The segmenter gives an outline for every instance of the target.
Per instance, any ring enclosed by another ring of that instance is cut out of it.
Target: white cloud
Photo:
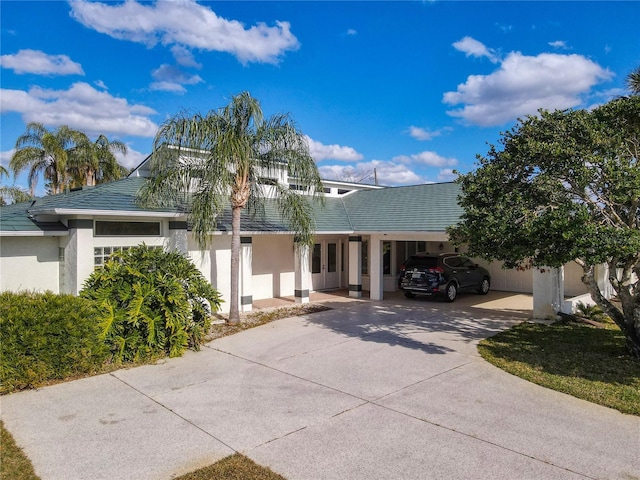
[[[182,85],[192,85],[203,82],[203,79],[198,75],[191,75],[184,72],[182,70],[175,66],[164,64],[152,72],[152,76],[156,81],[151,84],[150,89],[157,91],[169,91],[183,93],[187,90]]]
[[[305,136],[307,140],[311,157],[317,162],[328,159],[343,161],[357,161],[362,159],[364,156],[351,147],[336,145],[338,144],[329,145],[325,145],[320,142],[314,140],[307,136]]]
[[[432,151],[424,151],[420,153],[409,155],[402,155],[394,157],[391,161],[407,164],[418,164],[433,167],[447,167],[456,165],[458,161],[454,158],[449,158],[443,157]]]
[[[28,49],[24,49],[15,54],[0,55],[0,65],[4,68],[11,69],[18,74],[23,74],[27,73],[43,75],[84,75],[84,72],[80,64],[72,61],[67,55],[49,55],[41,51]]]
[[[130,169],[138,166],[143,160],[147,158],[148,153],[144,153],[137,151],[133,149],[127,144],[127,155],[124,155],[119,152],[116,152],[115,155],[119,163],[124,166]]]
[[[13,149],[5,151],[1,151],[0,154],[0,164],[8,170],[9,170],[9,164],[12,157],[15,151],[14,147]]]
[[[126,40],[145,44],[150,47],[160,43],[165,46],[179,46],[209,51],[218,51],[232,53],[241,63],[256,62],[276,63],[286,50],[296,50],[300,46],[297,38],[290,32],[290,23],[277,21],[272,28],[261,22],[246,29],[240,21],[224,19],[218,16],[211,9],[192,0],[161,1],[151,4],[129,0],[123,3],[113,5],[104,3],[81,0],[71,0],[71,16],[79,22],[88,27],[117,39]]]
[[[438,182],[448,182],[453,181],[459,176],[451,169],[442,169],[438,174],[437,178]]]
[[[449,127],[442,130],[431,131],[423,128],[414,126],[409,126],[409,135],[417,140],[423,141],[427,141],[439,136],[443,133],[444,130],[449,130]]]
[[[87,83],[77,81],[67,90],[53,90],[34,87],[28,91],[4,89],[0,90],[0,113],[9,112],[20,113],[24,122],[39,122],[49,127],[65,125],[82,130],[89,134],[119,134],[146,137],[154,137],[158,126],[146,116],[156,113],[153,109],[142,105],[129,104],[126,99],[114,97],[105,91],[99,91]]]
[[[203,66],[195,60],[191,51],[184,47],[180,45],[175,45],[171,48],[171,52],[175,59],[178,64],[184,67],[196,68],[199,69]]]
[[[104,90],[108,90],[108,88],[105,83],[101,80],[97,80],[93,82],[96,86]]]
[[[335,165],[319,166],[320,173],[323,178],[336,180],[343,179],[350,179],[354,172],[369,172],[372,176],[374,171],[380,185],[390,186],[403,185],[413,185],[425,182],[421,177],[405,165],[387,161],[374,160],[367,162],[362,162],[355,165]]]
[[[468,36],[452,44],[454,48],[466,54],[467,57],[471,56],[474,57],[487,57],[491,62],[496,63],[500,60],[494,51],[488,48],[482,43]]]
[[[346,33],[349,36],[356,36],[357,34],[357,30],[353,29],[348,29]]]
[[[548,44],[552,47],[558,49],[567,49],[569,48],[566,43],[567,42],[560,40],[556,40],[558,41],[549,42]]]
[[[496,126],[528,114],[535,114],[541,108],[550,110],[571,108],[581,104],[581,95],[587,94],[593,86],[613,77],[613,73],[583,56],[574,54],[568,55],[545,53],[534,56],[526,56],[519,52],[511,52],[497,70],[488,75],[470,75],[466,82],[457,86],[457,91],[446,92],[443,97],[443,102],[450,105],[464,104],[462,108],[448,111],[449,115],[461,118],[469,123],[482,126]]]

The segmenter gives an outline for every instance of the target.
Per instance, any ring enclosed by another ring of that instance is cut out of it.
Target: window
[[[111,255],[113,253],[119,251],[124,251],[129,249],[130,247],[127,246],[123,247],[94,247],[94,268],[102,266]]]
[[[382,246],[383,254],[383,275],[389,275],[391,272],[391,241],[384,241]]]
[[[314,246],[312,254],[312,273],[314,274],[321,273],[321,244],[314,244]]]
[[[361,258],[362,270],[362,274],[368,274],[368,258],[369,260],[368,251],[368,242],[366,241],[362,241]]]
[[[109,258],[112,254],[116,252],[125,251],[131,248],[131,246],[114,246],[110,247],[94,247],[94,269],[102,266]],[[153,249],[161,249],[161,246],[149,246],[146,248]]]
[[[328,243],[327,245],[328,249],[327,253],[328,257],[327,266],[327,271],[331,273],[337,272],[337,247],[336,243]]]
[[[337,195],[343,195],[350,192],[352,190],[342,189],[338,189],[337,193],[339,194]]]
[[[277,179],[265,177],[261,177],[258,179],[258,183],[264,185],[276,186],[278,183]]]
[[[95,236],[160,236],[160,222],[129,222],[107,221],[95,221]]]

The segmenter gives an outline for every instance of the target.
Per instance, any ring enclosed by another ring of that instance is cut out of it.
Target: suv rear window
[[[417,256],[411,256],[406,263],[406,267],[407,269],[416,267],[433,268],[437,267],[438,261],[437,257]]]

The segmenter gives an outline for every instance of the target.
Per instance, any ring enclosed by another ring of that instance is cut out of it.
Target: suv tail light
[[[431,273],[435,273],[442,274],[444,273],[444,269],[441,267],[433,267],[435,268],[430,268],[427,270]]]

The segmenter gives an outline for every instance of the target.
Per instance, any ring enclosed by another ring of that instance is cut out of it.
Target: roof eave
[[[54,209],[31,210],[30,213],[34,215],[62,215],[66,216],[73,215],[109,216],[145,217],[155,217],[168,218],[186,217],[187,213],[182,212],[144,211],[116,210],[99,210],[77,209],[68,209],[52,208]]]

